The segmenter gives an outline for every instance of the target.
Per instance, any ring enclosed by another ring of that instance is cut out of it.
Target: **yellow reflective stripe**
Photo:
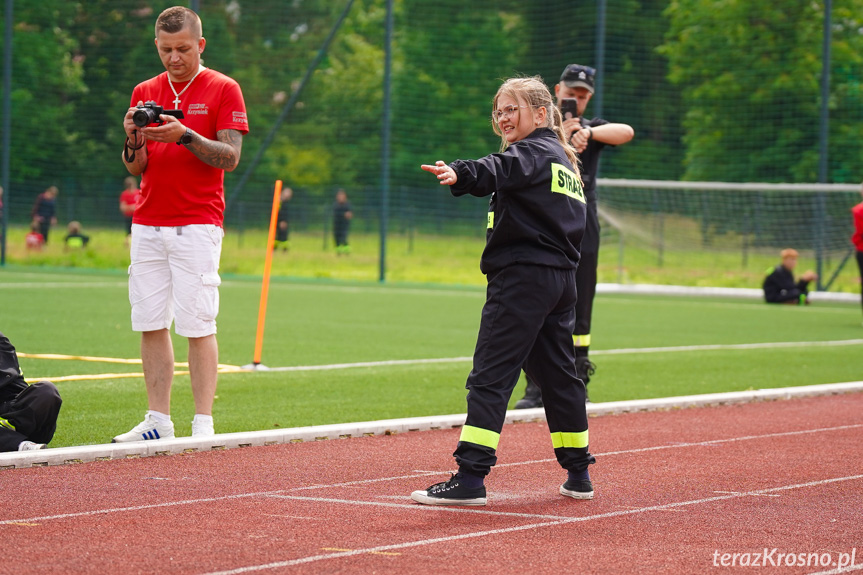
[[[555,432],[551,433],[553,448],[586,448],[588,445],[588,431],[586,430],[582,432]]]
[[[591,338],[590,334],[585,334],[581,335],[573,335],[573,343],[575,347],[589,347],[591,342]]]
[[[460,440],[491,448],[496,450],[500,439],[500,434],[492,431],[466,425],[462,428]]]
[[[1,417],[0,418],[0,427],[5,427],[11,430],[15,431],[16,429],[14,425],[12,424],[7,420]]]
[[[552,175],[552,186],[551,191],[557,193],[561,193],[573,198],[583,203],[586,203],[580,178],[572,170],[561,164],[551,163]]]
[[[488,212],[487,227],[487,229],[492,229],[494,224],[494,212]]]

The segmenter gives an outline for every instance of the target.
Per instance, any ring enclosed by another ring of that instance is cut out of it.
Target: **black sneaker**
[[[462,485],[458,474],[452,474],[448,481],[435,484],[424,490],[418,490],[411,493],[411,498],[418,503],[429,505],[451,505],[482,506],[486,505],[486,490],[484,486],[477,488],[469,488]]]
[[[569,497],[576,499],[592,499],[594,495],[592,484],[590,480],[567,480],[564,484],[560,486],[560,494]]]

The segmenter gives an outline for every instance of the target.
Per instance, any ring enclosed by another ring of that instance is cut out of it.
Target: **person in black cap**
[[[25,380],[19,365],[15,348],[4,334],[0,333],[0,452],[17,451],[26,451],[42,449],[52,439],[56,429],[56,424],[62,402],[56,386],[49,381],[43,381],[30,385]]]
[[[600,228],[597,211],[596,180],[601,152],[607,146],[623,145],[634,138],[634,129],[626,124],[609,122],[599,118],[588,120],[582,116],[594,93],[596,70],[590,67],[577,64],[569,64],[563,72],[559,83],[554,86],[557,103],[564,116],[563,129],[569,135],[570,143],[578,152],[585,196],[587,201],[587,219],[585,232],[580,249],[581,259],[576,273],[577,301],[575,305],[576,318],[573,336],[576,358],[576,369],[580,377],[587,385],[596,368],[589,358],[592,307],[596,289]],[[543,405],[541,394],[537,384],[526,375],[527,383],[524,397],[515,404],[516,409],[539,407]]]

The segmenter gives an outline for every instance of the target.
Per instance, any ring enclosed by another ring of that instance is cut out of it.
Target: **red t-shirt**
[[[147,141],[148,163],[142,175],[141,199],[133,215],[133,223],[154,226],[179,226],[195,224],[209,224],[222,225],[225,205],[223,183],[225,171],[204,163],[183,145]],[[187,90],[180,95],[180,109],[185,113],[181,123],[203,137],[215,140],[217,130],[234,129],[244,134],[248,133],[246,110],[241,90],[236,81],[218,72],[205,68],[199,73],[190,86],[188,82],[172,84],[178,93],[188,86]],[[166,71],[158,76],[139,84],[133,91],[130,105],[135,106],[139,102],[153,101],[165,109],[174,109],[174,94],[170,87]]]
[[[132,207],[128,212],[123,212],[126,217],[130,216],[134,211],[140,199],[141,189],[128,190],[128,189],[122,192],[119,199],[122,211],[122,204],[125,204]]]
[[[44,243],[44,237],[41,233],[30,231],[25,237],[25,241],[27,248],[32,249],[37,248],[41,248]]]
[[[852,241],[858,251],[863,251],[863,202],[855,206],[851,209],[854,221],[855,231],[852,237]]]

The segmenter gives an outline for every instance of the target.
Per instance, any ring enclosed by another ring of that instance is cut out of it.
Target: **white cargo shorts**
[[[223,234],[223,229],[217,225],[204,224],[173,227],[132,224],[131,263],[129,267],[129,294],[133,331],[152,331],[170,328],[173,321],[177,335],[194,338],[216,334],[216,318],[219,308],[219,286],[221,281],[218,272]]]

